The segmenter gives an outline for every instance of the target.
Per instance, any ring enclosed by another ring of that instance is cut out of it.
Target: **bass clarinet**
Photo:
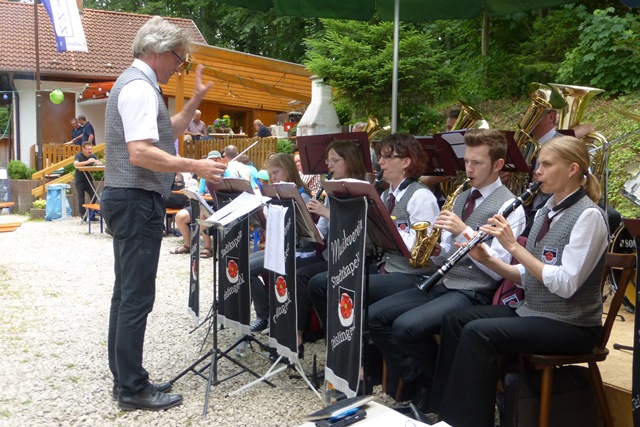
[[[477,245],[484,242],[489,236],[486,232],[479,231],[468,243],[466,246],[461,247],[449,257],[442,267],[441,267],[431,276],[418,285],[418,288],[426,294],[446,275],[449,270],[453,267]],[[532,200],[541,185],[541,182],[530,183],[528,188],[509,205],[503,210],[502,215],[506,218],[516,209]]]

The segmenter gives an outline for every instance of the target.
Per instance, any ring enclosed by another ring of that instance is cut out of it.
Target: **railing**
[[[231,144],[235,145],[240,153],[254,142],[252,138],[226,138],[224,139],[208,139],[189,142],[184,142],[184,157],[199,159],[205,158],[210,151],[215,150],[222,152],[225,147]],[[261,138],[259,143],[249,150],[247,154],[257,169],[262,169],[268,156],[273,153],[277,152],[277,144],[278,138],[274,137],[268,137],[266,138]]]

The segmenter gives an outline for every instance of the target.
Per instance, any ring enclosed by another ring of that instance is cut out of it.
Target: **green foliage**
[[[568,52],[558,74],[559,80],[584,85],[592,86],[604,89],[611,95],[630,93],[640,88],[640,81],[637,77],[637,71],[640,67],[640,17],[628,13],[624,15],[614,15],[614,8],[609,8],[588,13],[584,8],[578,8],[578,15],[581,20],[579,41],[576,47]]]
[[[38,209],[45,209],[46,207],[46,200],[44,199],[37,199],[32,203],[32,207]]]
[[[8,175],[10,179],[31,179],[32,174],[35,172],[32,168],[27,167],[22,161],[16,160],[10,160],[8,166]]]
[[[293,153],[293,147],[291,141],[288,139],[281,138],[283,139],[278,139],[277,146],[277,152],[280,153],[289,153],[289,154]]]
[[[336,101],[347,103],[351,106],[356,117],[367,117],[372,114],[384,125],[385,119],[390,117],[393,61],[392,23],[387,22],[379,23],[330,20],[322,20],[326,32],[321,36],[306,39],[307,57],[305,64],[312,72],[327,79],[335,90]],[[454,83],[454,75],[450,62],[434,37],[416,29],[410,25],[402,25],[399,52],[398,94],[400,118],[410,116],[416,105],[423,105],[431,103],[447,95],[447,88]]]

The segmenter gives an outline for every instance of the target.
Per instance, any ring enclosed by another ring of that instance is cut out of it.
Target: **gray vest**
[[[413,268],[409,263],[408,259],[396,252],[386,252],[384,259],[385,264],[384,267],[388,273],[399,272],[418,275],[430,274],[436,268]],[[396,217],[396,221],[406,221],[406,223],[410,225],[409,221],[410,219],[407,210],[407,206],[414,193],[419,189],[426,188],[424,185],[414,180],[412,183],[408,185],[405,192],[399,201],[397,201],[391,215]],[[386,190],[387,194],[390,190]]]
[[[499,281],[492,278],[484,272],[478,269],[469,256],[465,256],[453,267],[449,271],[443,280],[444,285],[449,289],[468,290],[478,291],[488,295],[495,291]],[[486,224],[489,218],[496,214],[505,202],[514,198],[514,196],[506,186],[499,186],[484,200],[474,209],[470,216],[464,222],[474,230],[479,226]],[[464,206],[470,194],[471,189],[464,192],[454,201],[453,212],[461,218]],[[448,259],[458,248],[452,246],[447,255]],[[487,244],[491,244],[491,239],[488,239]]]
[[[602,307],[602,297],[600,287],[601,276],[607,251],[603,251],[598,263],[587,278],[574,295],[569,298],[561,297],[548,291],[547,287],[532,275],[527,272],[524,278],[525,299],[523,305],[517,309],[517,314],[522,317],[533,316],[543,317],[564,322],[578,326],[589,327],[601,325]],[[546,207],[542,208],[532,227],[527,243],[527,250],[535,257],[543,262],[553,263],[553,265],[561,265],[564,247],[569,243],[570,235],[578,218],[585,209],[598,209],[604,217],[602,210],[586,196],[576,203],[563,211],[562,215],[553,225],[548,232],[536,246],[535,240],[549,211]]]
[[[171,188],[175,174],[171,173],[158,172],[132,165],[125,137],[122,119],[118,110],[118,99],[123,86],[134,80],[145,80],[155,88],[152,83],[143,72],[136,68],[131,67],[123,72],[112,88],[106,107],[105,134],[105,186],[110,187],[142,189],[159,193],[168,197],[171,193]],[[170,154],[175,155],[173,130],[170,116],[159,91],[157,92],[158,114],[157,120],[159,133],[159,140],[155,145],[160,149]]]

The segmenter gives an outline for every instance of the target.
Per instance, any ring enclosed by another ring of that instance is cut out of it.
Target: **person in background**
[[[86,210],[83,206],[85,203],[85,193],[89,195],[89,204],[98,199],[89,180],[92,180],[91,174],[75,170],[75,185],[77,194],[79,213],[84,221]],[[82,144],[82,151],[74,156],[74,167],[77,168],[83,166],[102,166],[103,164],[96,156],[92,154],[93,146],[89,141]]]
[[[193,140],[199,140],[207,135],[207,129],[205,123],[201,119],[202,114],[200,110],[196,110],[193,117],[184,133],[185,136],[184,139],[185,142],[190,142]]]
[[[101,211],[113,238],[115,279],[111,301],[108,334],[108,361],[113,380],[112,395],[121,410],[163,410],[179,404],[183,401],[182,395],[165,393],[172,388],[172,382],[152,384],[143,365],[143,352],[147,318],[154,305],[159,258],[163,235],[165,211],[163,197],[169,196],[176,172],[188,171],[213,182],[219,182],[226,166],[207,158],[198,160],[175,156],[174,141],[186,128],[197,107],[214,83],[202,81],[203,66],[198,64],[193,79],[193,94],[180,112],[170,117],[159,84],[166,84],[174,73],[180,69],[188,52],[190,41],[189,33],[158,16],[147,21],[136,34],[132,46],[133,64],[122,73],[113,86],[105,111],[105,127],[106,155],[105,186],[101,199]]]
[[[65,143],[65,145],[81,145],[82,143],[83,127],[79,125],[78,121],[75,117],[70,120],[72,126],[71,135],[71,140]]]
[[[238,150],[236,146],[232,145],[228,145],[223,151],[222,156],[223,160],[227,165],[227,169],[224,176],[226,177],[241,178],[246,180],[250,182],[252,181],[250,168],[236,159],[238,155]]]
[[[602,291],[600,285],[608,241],[608,231],[604,212],[596,205],[601,192],[597,178],[589,171],[590,157],[585,144],[579,139],[564,136],[548,141],[541,149],[536,175],[543,191],[551,196],[536,217],[525,248],[518,244],[507,221],[500,215],[493,216],[480,230],[498,240],[521,264],[511,265],[488,254],[482,244],[470,250],[470,256],[505,278],[524,287],[526,295],[524,304],[515,306],[493,305],[471,307],[452,313],[444,318],[441,333],[441,344],[429,409],[449,424],[461,427],[493,427],[497,383],[500,375],[499,361],[502,355],[526,353],[567,355],[591,352],[599,341],[602,331]]]
[[[370,155],[374,173],[377,173],[381,171],[381,168],[379,162],[378,157],[374,148],[371,144],[374,141],[370,141]],[[356,122],[352,127],[351,132],[366,132],[367,123],[365,122]]]
[[[272,134],[270,130],[263,123],[260,119],[256,119],[255,121],[254,119],[254,128],[256,132],[256,134],[253,139],[256,140],[260,138],[268,137],[272,136]]]
[[[460,108],[455,108],[453,109],[452,109],[447,113],[445,127],[446,132],[448,132],[452,131],[455,124],[459,116],[461,111]]]
[[[304,174],[302,171],[302,162],[301,164],[300,154],[296,152],[294,155],[294,160],[302,181],[306,183],[310,190],[314,196],[320,187],[321,182],[320,175],[316,174]]]
[[[92,124],[88,121],[84,115],[79,115],[77,119],[80,125],[82,125],[83,132],[82,137],[82,143],[86,142],[90,142],[92,145],[96,145],[95,134],[94,128],[93,128]]]

